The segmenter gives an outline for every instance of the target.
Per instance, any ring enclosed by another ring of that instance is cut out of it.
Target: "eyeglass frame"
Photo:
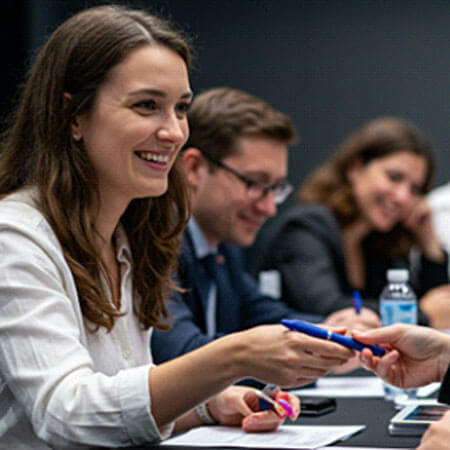
[[[285,179],[276,183],[269,185],[266,183],[254,180],[241,173],[219,159],[200,150],[201,154],[210,162],[220,168],[232,174],[246,185],[246,192],[249,198],[253,200],[260,200],[266,197],[269,192],[273,192],[273,200],[276,205],[282,204],[293,191],[293,186]],[[254,192],[255,186],[259,195],[254,196],[250,193],[252,188]]]

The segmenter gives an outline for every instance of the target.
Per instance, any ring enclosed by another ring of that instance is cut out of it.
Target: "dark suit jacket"
[[[442,403],[446,403],[450,404],[450,365],[442,383],[440,391],[438,400]]]
[[[219,245],[219,254],[223,255],[227,281],[227,285],[218,289],[221,293],[217,297],[216,319],[216,328],[217,334],[213,338],[206,336],[205,309],[208,295],[204,269],[202,263],[196,257],[189,231],[186,230],[182,246],[178,275],[179,285],[187,291],[182,293],[178,292],[174,293],[168,303],[168,308],[171,315],[172,328],[168,331],[153,330],[151,345],[154,361],[160,363],[195,349],[223,335],[242,330],[258,325],[278,322],[285,317],[297,317],[305,320],[320,321],[324,318],[316,315],[302,315],[288,307],[281,301],[261,294],[255,280],[244,271],[240,250],[235,246],[224,244]]]
[[[249,255],[251,273],[255,274],[264,270],[276,269],[281,273],[282,287],[282,297],[291,307],[304,312],[327,315],[332,312],[350,306],[353,288],[348,279],[343,244],[339,226],[332,212],[322,205],[296,205],[286,210],[265,227],[259,235],[256,243]],[[386,282],[386,269],[404,267],[411,269],[411,285],[419,297],[428,290],[439,285],[448,283],[447,262],[437,263],[420,256],[415,267],[411,267],[408,260],[392,259],[382,256],[369,246],[364,245],[364,254],[367,271],[366,287],[361,292],[365,305],[378,312],[378,298]],[[427,317],[419,311],[419,319],[421,323],[427,324]]]

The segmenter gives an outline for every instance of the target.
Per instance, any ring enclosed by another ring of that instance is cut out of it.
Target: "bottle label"
[[[399,300],[383,299],[380,303],[380,312],[382,324],[383,326],[390,325],[396,323],[417,324],[417,305],[416,301],[406,300]]]

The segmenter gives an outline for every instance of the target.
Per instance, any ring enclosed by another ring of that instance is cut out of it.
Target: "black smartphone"
[[[300,397],[300,415],[307,416],[318,416],[326,414],[335,410],[336,408],[336,400],[332,398],[314,397]]]

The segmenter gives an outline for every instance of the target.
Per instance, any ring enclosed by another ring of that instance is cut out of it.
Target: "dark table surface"
[[[337,407],[335,411],[326,415],[318,417],[299,417],[297,423],[308,425],[318,424],[325,425],[357,425],[362,424],[367,425],[365,429],[340,444],[336,443],[335,445],[350,446],[369,446],[377,448],[387,447],[396,448],[414,448],[420,443],[420,437],[415,436],[389,436],[388,427],[390,419],[399,411],[395,409],[393,402],[386,402],[383,398],[337,398]]]
[[[365,429],[345,441],[334,444],[344,446],[384,448],[414,448],[420,443],[420,437],[415,436],[391,436],[388,432],[388,426],[390,419],[399,411],[394,408],[393,403],[387,402],[381,398],[338,398],[336,410],[323,416],[315,417],[308,417],[300,416],[295,423],[301,425],[358,425],[362,424],[367,425]],[[155,448],[171,450],[185,449],[190,447],[173,446],[157,447],[144,447],[156,449]],[[293,423],[288,420],[285,424]],[[202,447],[202,449],[208,449],[208,447]],[[213,448],[217,450],[218,446]]]

